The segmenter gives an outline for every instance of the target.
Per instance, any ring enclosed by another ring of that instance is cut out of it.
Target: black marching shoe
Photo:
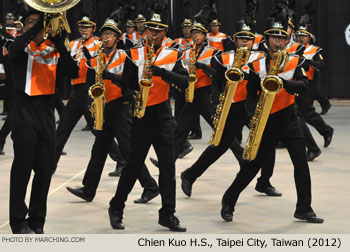
[[[323,136],[324,138],[324,146],[325,148],[329,146],[332,140],[333,132],[334,134],[334,130],[332,127],[329,132],[325,135]]]
[[[6,153],[2,150],[4,149],[4,145],[1,144],[0,147],[0,155],[4,155]]]
[[[18,230],[13,230],[13,234],[35,234],[35,232],[27,226],[23,227]]]
[[[34,232],[36,234],[44,234],[44,232],[43,228],[31,228]]]
[[[134,200],[134,203],[143,204],[147,203],[148,202],[154,198],[159,195],[159,191],[144,191],[141,196],[141,198]]]
[[[122,230],[126,229],[125,228],[124,224],[122,222],[123,216],[121,212],[115,211],[114,211],[109,208],[108,211],[110,222],[111,225],[113,229]]]
[[[306,222],[311,223],[323,223],[324,221],[324,219],[317,217],[315,213],[312,211],[302,214],[299,214],[295,212],[294,215],[295,218],[302,220],[306,220]]]
[[[202,133],[200,132],[190,131],[192,132],[188,135],[187,139],[195,140],[197,139],[201,139],[202,137]]]
[[[184,147],[183,148],[180,153],[179,153],[177,158],[182,158],[186,156],[188,154],[193,150],[193,146],[190,144],[188,145],[187,145]]]
[[[67,152],[63,151],[62,151],[61,155],[67,155]]]
[[[70,187],[66,187],[67,190],[76,196],[88,202],[91,202],[92,201],[94,197],[87,195],[85,191],[84,192],[84,187],[80,187],[74,188]]]
[[[226,204],[223,199],[222,200],[221,204],[222,204],[221,212],[221,216],[225,221],[230,222],[232,221],[233,215],[233,209]]]
[[[177,217],[172,214],[164,217],[159,217],[159,219],[158,223],[162,226],[166,227],[173,231],[178,232],[186,232],[187,228],[183,227],[180,226],[180,222]]]
[[[151,157],[150,156],[150,160],[152,164],[158,168],[159,168],[159,165],[158,160]]]
[[[112,177],[120,177],[121,175],[122,170],[127,166],[127,163],[123,164],[117,163],[116,169],[114,171],[109,173],[108,175]]]
[[[192,189],[192,183],[187,179],[186,178],[184,172],[182,172],[180,177],[181,179],[181,186],[182,190],[186,196],[191,197]]]
[[[307,154],[307,160],[308,162],[312,162],[313,160],[319,156],[320,156],[321,152],[321,150],[320,150],[317,152],[308,151]]]
[[[331,107],[331,103],[328,101],[329,102],[325,105],[320,107],[323,109],[322,110],[320,114],[323,115],[324,115],[328,112]]]
[[[264,193],[269,196],[273,196],[277,197],[282,196],[282,193],[276,190],[272,185],[262,186],[261,186],[257,184],[255,188],[255,190],[261,193]]]
[[[87,123],[85,127],[80,130],[82,131],[90,131],[91,129],[89,125]]]

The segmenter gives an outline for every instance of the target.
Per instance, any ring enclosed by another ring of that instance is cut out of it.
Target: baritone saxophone
[[[147,104],[148,96],[151,87],[153,86],[152,75],[150,72],[150,69],[153,62],[154,50],[154,45],[156,37],[152,37],[152,43],[146,57],[147,57],[144,64],[143,77],[139,80],[138,85],[139,83],[139,91],[136,91],[135,105],[134,110],[134,116],[135,116],[140,119],[144,116]]]
[[[283,87],[283,80],[277,76],[278,73],[283,72],[286,66],[289,61],[289,56],[286,51],[278,50],[278,52],[274,54],[274,60],[273,58],[274,65],[270,67],[267,76],[262,79],[261,84],[262,92],[256,107],[254,115],[252,119],[252,123],[246,143],[245,148],[243,154],[243,159],[251,161],[255,159],[257,155],[261,141],[262,136],[274,101],[275,95],[281,91]],[[285,63],[282,65],[283,61]]]
[[[213,129],[211,137],[208,144],[215,146],[219,146],[223,132],[228,114],[231,106],[236,89],[238,85],[244,78],[244,73],[240,68],[248,62],[250,55],[250,51],[247,47],[243,47],[236,50],[233,63],[231,68],[227,69],[225,73],[226,83],[225,89],[220,95],[219,99],[219,103],[217,106],[213,121]]]
[[[189,84],[185,91],[185,101],[191,103],[193,102],[194,97],[195,85],[197,81],[197,75],[195,65],[197,59],[196,58],[197,42],[198,41],[194,40],[194,44],[192,49],[189,66]]]
[[[93,99],[93,101],[90,107],[90,110],[94,119],[94,129],[99,131],[103,129],[104,117],[104,97],[105,89],[103,80],[102,75],[104,68],[104,60],[102,50],[103,52],[103,42],[100,42],[100,44],[99,48],[97,52],[97,64],[95,72],[95,84],[90,87],[88,92],[89,96]]]

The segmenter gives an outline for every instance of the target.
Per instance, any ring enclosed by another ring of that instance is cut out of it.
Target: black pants
[[[52,171],[54,166],[55,142],[54,96],[44,96],[30,97],[18,91],[16,94],[16,104],[13,111],[13,126],[12,137],[14,145],[14,158],[11,170],[10,191],[10,225],[13,233],[24,227],[27,213],[29,217],[27,221],[30,227],[35,228],[41,228],[44,226],[47,206],[47,199],[51,178]],[[25,203],[25,198],[28,184],[32,170],[35,172],[33,179],[29,207]]]
[[[57,129],[57,143],[55,161],[56,166],[59,161],[61,154],[66,143],[71,133],[78,122],[82,116],[84,116],[90,127],[92,129],[94,125],[94,121],[89,110],[92,100],[88,95],[88,86],[85,84],[79,84],[73,86],[72,94],[67,104]],[[110,155],[113,160],[117,161],[119,159],[123,159],[120,157],[118,147],[114,141],[111,151],[110,150],[111,155]],[[96,135],[96,131],[92,131],[93,134]]]
[[[4,146],[6,141],[7,136],[8,136],[11,131],[12,127],[12,114],[10,113],[6,118],[6,119],[0,130],[0,146]]]
[[[177,122],[179,118],[182,110],[186,102],[185,101],[185,94],[186,93],[182,92],[175,91],[175,118]],[[201,126],[200,125],[200,116],[197,112],[194,116],[192,125],[191,126],[190,131],[200,134],[202,134]]]
[[[325,122],[322,118],[319,113],[317,113],[314,106],[313,105],[313,99],[312,94],[310,88],[308,88],[305,93],[297,97],[296,98],[297,102],[300,112],[304,115],[305,119],[306,122],[312,126],[318,131],[320,135],[324,136],[329,134],[330,131],[332,131],[332,127],[331,127],[325,123]]]
[[[254,178],[267,157],[271,157],[271,153],[275,151],[276,146],[281,139],[285,143],[294,167],[294,178],[297,191],[297,197],[296,212],[301,214],[312,211],[311,204],[311,181],[309,167],[306,158],[305,143],[300,126],[300,122],[293,105],[285,109],[270,115],[261,142],[257,157],[253,161],[244,163],[232,184],[223,195],[223,201],[234,210],[237,201],[240,194]]]
[[[108,153],[113,143],[113,139],[116,138],[119,144],[121,153],[124,159],[128,160],[130,155],[131,135],[132,105],[128,103],[123,105],[123,99],[121,98],[110,102],[105,105],[105,121],[102,131],[97,131],[95,141],[92,148],[90,160],[83,180],[84,190],[87,195],[94,197],[97,189]],[[150,191],[158,191],[158,187],[156,181],[151,177],[145,165],[138,178],[143,188]]]
[[[192,103],[187,103],[185,104],[178,121],[177,127],[175,130],[175,157],[177,157],[186,139],[191,128],[193,122],[194,116],[197,113],[201,115],[212,128],[213,126],[213,121],[212,117],[215,113],[216,107],[211,101],[210,96],[210,87],[204,87],[196,90],[194,99]],[[230,147],[238,161],[242,163],[242,152],[241,148],[237,142],[233,141]]]
[[[237,137],[241,134],[243,127],[245,123],[245,101],[241,101],[243,102],[233,103],[231,106],[225,125],[221,140],[219,146],[208,146],[195,163],[188,169],[184,172],[184,176],[192,183],[199,177],[216,161],[231,147],[233,142],[237,141]],[[241,155],[243,154],[242,149],[239,154]]]
[[[134,185],[138,176],[144,165],[145,159],[152,144],[157,155],[159,166],[159,185],[162,202],[162,207],[159,211],[160,216],[175,213],[175,173],[174,148],[173,119],[171,115],[171,110],[169,101],[167,101],[153,106],[147,107],[145,115],[142,119],[134,118],[131,134],[131,153],[128,165],[123,171],[119,180],[117,190],[115,196],[111,199],[110,204],[111,209],[122,213],[128,196]]]

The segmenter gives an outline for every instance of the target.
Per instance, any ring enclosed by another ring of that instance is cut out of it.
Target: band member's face
[[[95,32],[96,27],[92,26],[78,26],[78,30],[82,37],[85,37],[83,38],[88,39],[92,37],[94,30]]]
[[[219,32],[219,30],[220,26],[216,25],[211,25],[210,27],[213,34],[215,34]]]
[[[306,35],[297,35],[296,38],[297,42],[301,43],[303,45],[307,45],[310,41],[310,36]]]
[[[285,47],[287,43],[287,38],[286,36],[282,36],[270,35],[268,39],[269,43],[269,51],[273,52],[271,53],[275,53],[279,50],[283,50]]]
[[[200,31],[194,30],[191,32],[192,39],[197,41],[195,42],[198,44],[202,44],[205,38],[206,38],[206,34]]]
[[[152,40],[155,36],[155,39],[154,44],[160,46],[166,34],[166,30],[157,30],[148,28],[147,30],[146,28],[146,33],[149,45],[150,44],[153,42],[149,40]]]
[[[30,15],[25,19],[23,28],[23,32],[25,32],[32,28],[39,20],[40,18],[39,14],[32,14]]]
[[[116,44],[118,41],[118,36],[116,32],[110,29],[104,29],[101,34],[101,38],[103,42],[103,47],[108,48],[113,48]]]
[[[143,22],[136,22],[136,26],[139,31],[143,31],[144,27],[143,26]]]
[[[5,20],[6,26],[13,27],[14,25],[14,21],[16,20],[12,19],[7,19]]]
[[[247,47],[250,51],[253,45],[254,40],[252,39],[244,38],[240,38],[236,37],[235,41],[236,41],[237,48],[246,47]]]
[[[126,27],[126,33],[130,34],[134,32],[135,31],[135,27],[133,26],[131,27]]]
[[[182,28],[182,31],[183,35],[185,38],[189,38],[191,36],[190,29],[191,31],[191,27],[186,26]]]

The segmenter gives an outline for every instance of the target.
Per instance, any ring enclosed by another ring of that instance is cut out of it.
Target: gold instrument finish
[[[95,84],[90,87],[88,92],[89,96],[93,99],[93,101],[91,105],[90,110],[94,119],[94,129],[97,130],[101,130],[103,129],[104,117],[104,97],[105,89],[103,80],[102,75],[104,68],[103,48],[102,46],[103,42],[100,42],[100,44],[99,48],[97,52],[97,66],[95,72]]]
[[[154,52],[154,45],[156,37],[152,37],[152,43],[148,52],[147,53],[147,59],[145,60],[142,79],[140,79],[138,83],[139,85],[139,91],[136,92],[136,95],[134,111],[134,116],[135,116],[140,119],[144,116],[147,104],[148,96],[150,88],[153,86],[152,76],[151,71],[151,66],[153,62]]]
[[[193,102],[194,97],[195,85],[197,81],[197,75],[195,66],[196,60],[197,41],[195,40],[194,39],[194,44],[192,49],[189,66],[189,84],[185,91],[185,101],[191,103]]]
[[[226,84],[224,92],[220,94],[219,100],[219,104],[217,106],[213,121],[213,129],[211,137],[208,144],[215,146],[219,146],[223,132],[228,114],[231,106],[236,89],[238,85],[244,78],[244,73],[240,68],[248,62],[250,55],[250,51],[247,47],[243,47],[236,50],[232,67],[225,71]]]
[[[255,113],[252,119],[252,123],[246,143],[243,155],[243,159],[251,161],[255,159],[257,155],[261,141],[262,136],[274,101],[275,95],[281,91],[283,87],[283,80],[277,76],[278,73],[283,72],[286,66],[289,61],[289,56],[287,52],[279,50],[278,52],[274,54],[274,65],[270,67],[269,71],[266,77],[263,78],[261,82],[262,93],[256,106]],[[281,65],[284,60],[284,64],[281,68]]]
[[[46,39],[50,34],[53,38],[57,35],[61,35],[64,30],[68,33],[72,33],[70,28],[66,16],[66,10],[70,9],[80,2],[80,0],[24,0],[29,6],[37,10],[45,13],[44,20],[44,38]],[[68,51],[70,50],[68,38],[65,39],[65,45]]]

